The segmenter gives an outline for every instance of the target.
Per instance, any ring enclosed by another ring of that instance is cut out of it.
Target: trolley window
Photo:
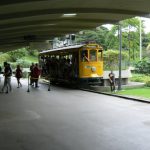
[[[88,56],[88,51],[86,50],[82,50],[80,54],[81,56],[81,61],[84,62],[85,62],[89,61]]]
[[[98,53],[98,60],[101,61],[103,60],[102,50],[99,50]]]
[[[96,52],[98,51],[94,50],[90,50],[90,61],[97,61],[97,53]]]

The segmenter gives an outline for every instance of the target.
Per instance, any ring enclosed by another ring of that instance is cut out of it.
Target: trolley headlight
[[[96,67],[91,67],[91,71],[94,72],[96,72]]]

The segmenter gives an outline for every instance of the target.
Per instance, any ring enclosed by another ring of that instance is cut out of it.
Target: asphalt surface
[[[41,83],[39,88],[30,87],[30,92],[28,92],[27,80],[22,80],[23,87],[17,88],[16,80],[12,79],[13,90],[9,93],[0,93],[0,150],[150,150],[150,104],[135,101],[127,100],[123,98],[114,97],[106,95],[73,89],[63,88],[65,87],[52,86],[50,91],[48,91],[48,86]],[[0,88],[2,87],[2,83],[0,83]]]

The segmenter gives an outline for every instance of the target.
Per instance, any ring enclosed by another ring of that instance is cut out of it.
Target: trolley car
[[[85,44],[81,45],[76,45],[53,49],[40,52],[39,57],[39,63],[42,69],[42,76],[46,78],[49,78],[52,83],[62,82],[66,83],[75,84],[100,84],[102,83],[103,69],[103,49],[100,45],[96,44]]]

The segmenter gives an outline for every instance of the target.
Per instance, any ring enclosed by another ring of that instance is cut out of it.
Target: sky
[[[150,18],[147,18],[141,17],[142,20],[144,24],[145,29],[144,27],[145,34],[146,33],[150,32]],[[105,27],[110,28],[113,26],[109,24],[106,25],[104,25]]]
[[[143,21],[145,28],[145,33],[146,33],[150,32],[150,18],[141,18],[144,22]]]

